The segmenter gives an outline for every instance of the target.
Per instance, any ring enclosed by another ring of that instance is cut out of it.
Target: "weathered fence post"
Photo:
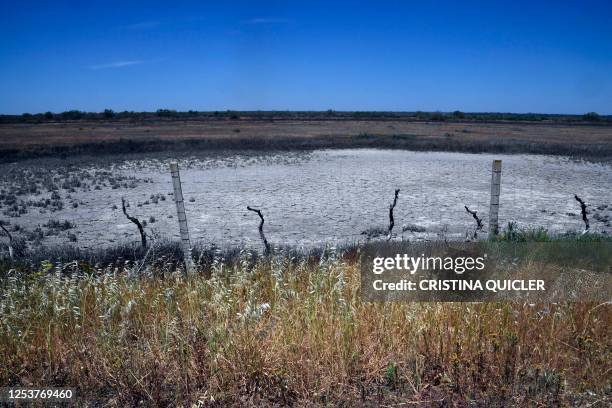
[[[126,206],[126,202],[125,198],[122,197],[122,210],[127,219],[136,225],[138,229],[141,236],[141,246],[145,251],[147,247],[147,241],[146,234],[142,225],[140,221],[136,218],[131,216],[127,213]]]
[[[587,233],[590,227],[590,226],[587,215],[588,214],[587,207],[586,203],[578,196],[575,193],[575,200],[578,201],[581,207],[581,212],[583,221],[585,225],[585,229],[583,233]]]
[[[499,206],[500,189],[501,179],[501,170],[502,160],[494,160],[492,166],[491,196],[490,200],[489,221],[489,237],[492,237],[498,234],[499,228],[498,222]]]
[[[263,231],[263,226],[265,221],[262,213],[261,210],[253,208],[249,206],[247,206],[247,210],[257,213],[260,218],[260,223],[258,228],[260,236],[261,239],[264,245],[264,256],[268,256],[270,253],[270,246],[267,240]]]
[[[393,213],[393,211],[397,203],[398,197],[400,190],[401,189],[395,189],[394,197],[394,201],[392,203],[389,207],[389,221],[388,234],[387,241],[391,240],[392,236],[392,231],[394,227],[395,223]]]
[[[1,224],[0,223],[0,227],[4,232],[7,236],[9,240],[8,246],[9,254],[10,259],[13,260],[14,258],[14,250],[12,245],[13,243],[13,238],[9,231]]]
[[[179,171],[178,164],[177,162],[170,162],[170,169],[172,178],[174,193],[174,198],[176,205],[182,246],[187,275],[191,275],[194,271],[193,261],[191,255],[191,248],[187,220],[185,210]]]

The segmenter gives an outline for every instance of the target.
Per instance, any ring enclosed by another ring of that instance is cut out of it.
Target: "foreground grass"
[[[73,386],[83,401],[112,405],[254,405],[296,404],[300,405],[421,403],[425,406],[457,405],[570,405],[610,403],[611,393],[612,345],[609,328],[612,321],[611,306],[584,303],[536,305],[508,303],[457,304],[447,303],[362,303],[360,296],[359,257],[329,253],[319,258],[292,259],[282,255],[256,260],[244,250],[233,263],[212,262],[210,276],[200,275],[185,280],[179,272],[156,278],[129,278],[117,268],[83,270],[78,264],[44,265],[41,271],[18,277],[11,273],[0,281],[0,385]]]

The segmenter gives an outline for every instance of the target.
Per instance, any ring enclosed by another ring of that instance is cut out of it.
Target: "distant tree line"
[[[458,110],[451,112],[425,112],[421,111],[409,112],[367,111],[336,111],[330,109],[326,111],[235,111],[231,110],[219,111],[180,111],[169,109],[159,109],[154,112],[142,112],[128,111],[116,112],[111,109],[106,109],[101,112],[88,112],[76,110],[71,110],[59,113],[49,112],[32,114],[26,113],[19,115],[0,115],[0,123],[38,123],[59,121],[138,120],[162,119],[166,120],[179,119],[210,119],[237,120],[241,119],[258,120],[290,119],[307,120],[383,120],[396,119],[422,121],[468,121],[472,122],[487,121],[572,122],[585,122],[607,124],[612,123],[612,115],[600,115],[595,112],[589,112],[582,115],[554,114],[524,113],[470,112],[463,112]]]

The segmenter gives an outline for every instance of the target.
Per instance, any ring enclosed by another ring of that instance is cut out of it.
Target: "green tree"
[[[600,116],[598,113],[594,112],[589,112],[583,115],[583,120],[588,121],[598,121],[600,120]]]
[[[444,115],[440,112],[435,112],[431,114],[430,119],[430,120],[435,121],[444,121],[445,119]]]
[[[76,120],[81,119],[83,115],[81,111],[77,110],[69,110],[71,111],[66,111],[62,113],[61,114],[61,118],[65,120]]]

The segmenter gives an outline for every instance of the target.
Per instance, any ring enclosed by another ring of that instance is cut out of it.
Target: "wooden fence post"
[[[0,223],[0,227],[4,232],[7,236],[9,240],[8,246],[9,254],[10,259],[13,260],[14,258],[14,250],[12,245],[13,243],[13,238],[9,231],[1,224]]]
[[[172,178],[174,193],[174,199],[176,204],[181,240],[181,245],[183,250],[187,276],[193,274],[194,270],[193,261],[191,255],[191,247],[187,221],[184,205],[184,201],[183,197],[179,170],[177,162],[170,162],[170,170]]]
[[[489,216],[489,236],[490,238],[498,234],[499,230],[498,220],[499,210],[500,185],[501,183],[501,172],[502,160],[494,160],[492,166],[491,192]]]

